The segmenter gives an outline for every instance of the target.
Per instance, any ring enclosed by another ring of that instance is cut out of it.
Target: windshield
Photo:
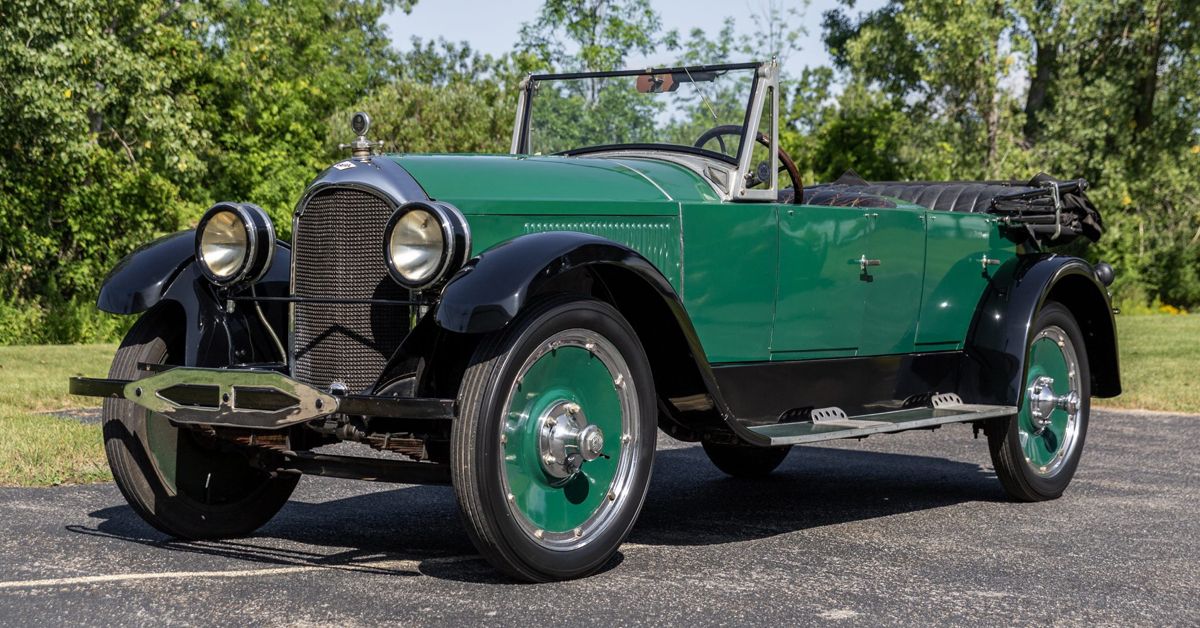
[[[663,148],[703,149],[714,156],[732,160],[737,158],[747,108],[751,100],[756,65],[746,64],[742,66],[714,66],[633,72],[534,76],[529,95],[526,154],[572,153],[601,148],[618,149],[625,145],[659,145]]]

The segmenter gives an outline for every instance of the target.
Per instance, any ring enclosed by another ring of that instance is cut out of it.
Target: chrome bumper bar
[[[279,429],[335,414],[430,420],[453,419],[455,415],[455,401],[451,399],[405,398],[359,395],[330,395],[275,371],[174,367],[137,380],[122,380],[74,377],[70,379],[69,392],[77,395],[126,399],[151,411],[162,414],[175,423],[259,429]]]

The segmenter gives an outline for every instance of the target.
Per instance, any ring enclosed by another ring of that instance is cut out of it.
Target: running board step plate
[[[849,417],[837,409],[822,409],[815,412],[812,421],[775,424],[749,427],[750,431],[769,440],[768,446],[779,446],[867,436],[872,434],[904,431],[952,423],[966,422],[1015,415],[1018,409],[1013,406],[966,404],[940,404],[933,408],[923,407]]]

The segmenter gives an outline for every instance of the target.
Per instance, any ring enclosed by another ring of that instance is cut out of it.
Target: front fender
[[[1119,395],[1121,390],[1115,321],[1107,290],[1096,278],[1092,266],[1080,258],[1051,254],[1018,256],[997,270],[976,314],[966,346],[962,386],[966,395],[981,402],[1014,405],[1020,404],[1025,378],[1025,365],[1032,324],[1045,302],[1052,299],[1060,302],[1072,312],[1083,332],[1091,374],[1092,396],[1111,397]]]
[[[140,247],[125,257],[111,270],[102,283],[97,302],[98,308],[106,312],[117,314],[133,314],[146,311],[159,302],[171,284],[183,269],[194,260],[195,248],[195,229],[175,233],[158,238]]]
[[[656,267],[633,249],[603,237],[577,232],[545,232],[522,236],[501,243],[473,258],[451,278],[443,290],[435,315],[436,322],[444,329],[460,333],[484,333],[499,330],[508,324],[522,308],[529,296],[538,292],[539,287],[563,274],[587,266],[616,266],[634,273],[656,290],[661,297],[675,305],[676,313],[686,317],[679,299],[670,283]]]
[[[699,338],[682,301],[666,277],[649,261],[628,246],[598,236],[574,232],[547,232],[518,237],[491,248],[468,262],[448,283],[432,317],[438,327],[456,333],[485,333],[500,330],[513,320],[532,296],[572,284],[579,271],[586,269],[600,284],[599,293],[614,304],[634,328],[649,358],[661,404],[660,425],[675,438],[698,441],[700,431],[732,431],[749,435],[733,418],[722,395]],[[674,400],[689,401],[691,406],[683,409],[670,405]],[[550,283],[561,278],[565,283]]]
[[[223,366],[246,362],[277,362],[284,359],[262,331],[261,323],[249,305],[231,312],[226,309],[226,294],[218,291],[201,273],[194,256],[194,230],[187,230],[159,238],[129,254],[110,272],[101,287],[97,305],[104,311],[121,314],[136,314],[156,308],[180,323],[185,331],[183,361],[186,366]],[[285,242],[278,241],[268,273],[253,286],[259,296],[285,297],[290,291],[291,250]],[[261,305],[264,315],[279,339],[287,339],[287,304],[271,302]]]

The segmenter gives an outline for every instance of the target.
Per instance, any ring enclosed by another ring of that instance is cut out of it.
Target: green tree
[[[222,198],[251,200],[267,207],[286,230],[290,208],[305,181],[318,170],[327,115],[383,82],[392,59],[379,19],[387,7],[411,8],[411,0],[217,0],[201,3],[141,0],[14,0],[0,7],[0,169],[0,341],[70,341],[112,336],[115,322],[95,314],[91,301],[106,270],[138,244],[193,222],[209,203]]]
[[[327,118],[335,111],[385,85],[396,59],[379,19],[388,7],[410,8],[412,0],[308,0],[266,1],[222,0],[192,25],[207,57],[204,93],[208,117],[202,124],[212,130],[214,144],[209,191],[214,197],[251,200],[267,209],[285,237],[289,233],[291,211],[305,183],[326,166]]]
[[[348,119],[354,111],[366,111],[373,117],[372,137],[384,142],[385,150],[393,152],[486,153],[502,153],[508,151],[517,99],[515,92],[521,76],[510,56],[494,57],[477,53],[466,42],[428,41],[413,37],[411,49],[399,55],[390,72],[390,82],[349,106],[344,107],[326,120],[326,161],[346,154],[331,149],[350,138]]]
[[[851,17],[845,9],[825,14],[825,39],[847,87],[812,139],[820,154],[850,153],[843,161],[863,164],[867,178],[1026,178],[1043,169],[1061,177],[1085,177],[1109,227],[1105,238],[1085,254],[1113,262],[1118,268],[1117,296],[1130,305],[1157,300],[1188,307],[1200,304],[1200,127],[1200,101],[1195,86],[1200,80],[1200,4],[1189,0],[1119,0],[1102,4],[1083,0],[998,0],[971,2],[952,0],[893,0],[879,10]],[[886,145],[898,159],[882,163],[870,155]],[[845,122],[850,115],[869,123]],[[848,130],[861,140],[847,141]]]
[[[660,46],[673,47],[675,32],[657,36],[661,29],[661,19],[648,0],[546,0],[535,21],[521,25],[517,50],[542,67],[581,71],[600,71],[620,69],[629,53],[651,54]]]

